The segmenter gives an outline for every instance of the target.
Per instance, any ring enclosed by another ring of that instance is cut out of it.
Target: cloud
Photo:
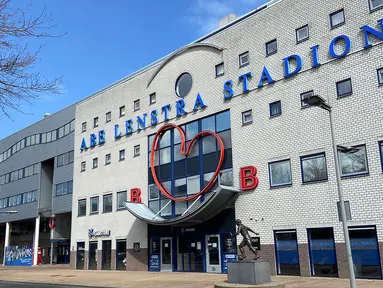
[[[199,33],[203,35],[211,32],[218,28],[219,20],[226,16],[230,13],[235,13],[238,17],[260,6],[269,0],[213,0],[209,1],[201,0],[195,0],[189,11],[188,15],[186,17],[186,21],[191,25],[195,26],[199,29]]]

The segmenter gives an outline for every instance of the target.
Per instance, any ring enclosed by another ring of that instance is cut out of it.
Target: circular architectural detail
[[[181,98],[184,98],[190,92],[192,85],[192,76],[188,73],[182,73],[178,78],[176,82],[175,91],[177,96]]]

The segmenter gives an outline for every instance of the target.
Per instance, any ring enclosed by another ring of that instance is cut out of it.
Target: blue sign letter
[[[184,114],[188,114],[187,113],[183,108],[185,107],[185,103],[183,99],[181,99],[176,102],[176,116],[178,117]]]
[[[249,72],[245,74],[239,76],[239,79],[238,77],[239,82],[243,81],[243,93],[247,93],[249,91],[248,88],[248,77],[251,78],[252,76],[252,72]]]
[[[88,149],[88,147],[87,147],[85,138],[83,138],[82,143],[80,148],[80,152],[81,151]]]
[[[104,144],[106,141],[105,136],[105,132],[106,131],[103,130],[99,131],[98,135],[99,139],[99,145]]]
[[[232,97],[234,94],[234,92],[232,88],[232,80],[229,80],[224,83],[224,99],[228,99],[232,98]]]
[[[151,113],[151,125],[153,126],[157,124],[158,123],[158,119],[157,114],[158,114],[157,110],[153,110]]]
[[[125,121],[126,131],[126,135],[132,134],[134,132],[133,127],[133,123],[131,119]]]
[[[313,59],[312,66],[313,68],[318,67],[322,64],[319,63],[318,51],[319,45],[315,45],[317,46],[314,46],[310,48],[312,51],[312,61]]]
[[[288,78],[296,74],[301,70],[302,66],[302,60],[300,56],[296,55],[292,55],[283,59],[284,63],[284,78]],[[294,71],[290,72],[290,60],[291,60],[294,59],[296,60],[296,67]]]
[[[351,46],[351,42],[348,36],[344,35],[340,35],[340,36],[335,37],[330,44],[329,51],[332,57],[335,58],[340,58],[344,57],[349,53]],[[344,51],[342,54],[336,54],[335,50],[335,46],[338,41],[341,40],[342,38],[345,42],[345,46]]]
[[[205,105],[199,92],[197,95],[197,97],[195,103],[194,108],[193,110],[195,111],[199,109],[200,108],[198,107],[203,108],[207,107],[207,105]]]
[[[380,25],[382,32],[380,32],[366,25],[359,28],[364,31],[365,43],[364,49],[366,49],[372,47],[372,45],[373,44],[369,43],[369,37],[368,39],[369,33],[378,38],[381,40],[383,40],[383,18],[377,21]]]
[[[95,134],[91,134],[90,137],[90,147],[92,147],[96,146],[97,142],[97,138]]]
[[[162,107],[162,111],[164,112],[164,121],[168,121],[169,120],[168,116],[168,112],[171,108],[171,105],[169,104],[167,105],[166,105]]]
[[[115,131],[114,136],[114,138],[120,138],[122,135],[122,133],[118,131],[118,129],[119,125],[117,123],[114,127],[114,133]]]
[[[145,129],[146,127],[146,118],[147,114],[145,113],[144,112],[143,117],[142,119],[140,116],[137,116],[137,129],[138,131],[142,129],[140,128]]]
[[[271,84],[275,82],[270,75],[266,67],[264,67],[262,73],[260,81],[258,85],[259,88],[263,87],[263,83],[266,79],[268,82],[268,84]]]

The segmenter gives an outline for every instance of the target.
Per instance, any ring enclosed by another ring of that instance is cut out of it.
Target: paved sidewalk
[[[226,280],[228,276],[221,274],[195,273],[172,273],[136,272],[114,271],[88,271],[72,270],[67,266],[53,266],[45,265],[38,267],[6,267],[0,266],[0,280],[5,281],[42,283],[49,283],[59,285],[75,285],[99,287],[129,287],[150,288],[154,287],[159,288],[214,288],[214,283]],[[295,277],[286,277],[279,276],[273,277],[273,281],[285,283],[287,288],[344,288],[349,287],[349,281],[346,279]],[[357,280],[357,286],[364,288],[383,288],[383,280]]]

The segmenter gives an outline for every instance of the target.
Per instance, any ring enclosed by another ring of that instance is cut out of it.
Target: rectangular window
[[[117,209],[124,209],[125,207],[125,205],[124,205],[127,200],[127,191],[120,191],[122,192],[117,192]]]
[[[98,207],[99,201],[99,197],[97,196],[98,197],[94,197],[90,198],[90,214],[98,213]]]
[[[266,56],[269,56],[273,54],[277,53],[277,40],[275,39],[271,41],[267,43],[266,44]]]
[[[70,151],[69,154],[69,163],[75,162],[74,161],[74,151]]]
[[[383,170],[383,141],[381,142],[379,142],[379,148],[380,154],[381,164],[382,172]],[[2,184],[1,181],[1,176],[0,179],[0,185]]]
[[[246,52],[240,55],[239,56],[239,66],[240,68],[245,66],[249,64],[249,52]]]
[[[126,116],[125,115],[125,106],[121,106],[119,109],[119,113],[120,117]]]
[[[249,111],[242,112],[242,123],[243,125],[250,124],[253,122],[252,111],[253,110],[247,110]]]
[[[269,168],[270,186],[273,187],[278,187],[282,186],[291,185],[292,183],[291,166],[290,159],[286,160],[285,160],[277,162],[269,163]]]
[[[369,0],[370,8],[370,10],[371,12],[377,10],[381,8],[383,8],[383,0]]]
[[[41,138],[40,140],[41,135],[40,134],[36,134],[35,137],[35,144],[40,144],[40,142]]]
[[[87,127],[87,123],[85,122],[83,123],[82,124],[82,132],[85,132]]]
[[[94,158],[93,161],[93,169],[97,168],[98,166],[98,158]]]
[[[68,191],[67,189],[68,194],[72,194],[73,192],[73,181],[69,181],[67,182],[68,184],[68,189],[67,187]]]
[[[46,139],[47,141],[47,134],[46,133],[42,133],[41,136],[41,143],[43,144],[47,142]]]
[[[70,123],[69,123],[65,125],[64,128],[64,135],[68,135],[70,132]]]
[[[281,101],[277,101],[269,104],[270,112],[270,117],[274,117],[279,116],[282,114],[281,107]]]
[[[309,29],[308,25],[306,25],[300,28],[296,29],[296,42],[299,43],[303,42],[309,39]]]
[[[111,154],[107,154],[105,157],[105,165],[109,165],[111,162]]]
[[[106,212],[112,212],[112,202],[113,202],[112,198],[112,194],[107,194],[109,195],[104,195],[103,198],[103,210],[104,214]]]
[[[62,138],[64,135],[64,127],[60,127],[62,128],[59,128],[58,138]]]
[[[223,76],[224,74],[224,63],[221,63],[215,66],[215,71],[216,77]]]
[[[86,170],[86,162],[84,161],[82,162],[81,163],[81,172],[82,172]]]
[[[134,111],[136,111],[140,109],[140,100],[138,99],[139,100],[135,100],[134,103]]]
[[[352,86],[351,79],[347,79],[336,83],[337,92],[337,96],[340,97],[342,97],[352,95]]]
[[[55,141],[57,138],[57,130],[53,130],[55,131],[52,131],[52,141]]]
[[[61,183],[59,184],[57,184],[56,187],[56,196],[59,196],[63,194],[63,184]]]
[[[326,154],[322,153],[320,154],[301,157],[302,184],[303,183],[305,183],[319,181],[324,181],[328,179],[327,172],[327,168],[325,155]]]
[[[46,135],[46,142],[49,143],[52,141],[52,132],[47,132]]]
[[[69,162],[69,153],[65,153],[64,155],[63,153],[63,165],[67,165]]]
[[[344,9],[337,11],[331,14],[330,15],[330,21],[331,29],[338,27],[344,24],[345,22]]]
[[[383,68],[381,68],[377,70],[378,76],[378,83],[379,85],[383,85]]]
[[[343,152],[339,150],[338,151],[339,160],[340,164],[341,176],[351,176],[363,174],[368,174],[368,167],[366,149],[366,145],[360,145],[362,146],[351,147],[358,150],[355,153],[354,151],[348,152],[350,151]]]
[[[134,157],[136,157],[140,155],[140,145],[136,145],[135,147],[134,145]]]
[[[72,120],[70,123],[70,132],[73,132],[75,129],[75,120]]]
[[[119,152],[119,161],[124,161],[125,159],[125,149],[121,150]]]
[[[149,200],[158,200],[159,198],[159,190],[157,186],[155,185],[149,185]]]
[[[111,121],[111,112],[107,112],[106,115],[106,123]]]
[[[156,104],[156,93],[153,93],[149,95],[150,101],[150,105],[154,104],[155,102]]]
[[[96,117],[95,116],[94,121],[93,125],[94,123],[94,128],[98,127],[98,119],[99,121],[98,117]]]
[[[36,139],[35,135],[30,136],[31,138],[31,145],[35,145],[35,139]]]
[[[86,214],[86,199],[80,199],[82,200],[78,200],[78,216],[85,216]]]
[[[307,91],[309,92],[305,92],[300,95],[301,101],[301,106],[302,108],[309,107],[310,107],[310,105],[304,102],[303,99],[311,97],[314,95],[314,91]]]

